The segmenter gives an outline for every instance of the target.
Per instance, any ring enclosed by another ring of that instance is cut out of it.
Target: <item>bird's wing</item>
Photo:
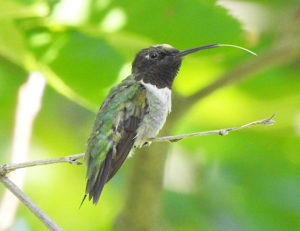
[[[105,183],[111,179],[119,169],[128,155],[133,146],[137,132],[136,132],[139,125],[147,110],[146,91],[144,87],[130,78],[128,78],[115,88],[113,88],[101,106],[97,115],[95,123],[92,132],[88,141],[88,145],[85,158],[87,162],[87,179],[86,194],[89,194],[89,199],[93,199],[93,204],[97,203]]]

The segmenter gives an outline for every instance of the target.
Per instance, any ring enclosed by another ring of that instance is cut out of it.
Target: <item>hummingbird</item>
[[[142,50],[137,53],[132,65],[132,73],[119,84],[112,88],[107,96],[104,100],[98,112],[89,138],[87,144],[87,148],[85,154],[85,160],[87,164],[87,173],[86,177],[87,181],[86,189],[82,204],[87,195],[93,200],[93,205],[97,204],[104,186],[116,173],[133,150],[150,144],[149,139],[156,136],[163,126],[166,120],[167,116],[171,111],[171,91],[174,80],[180,68],[183,58],[187,55],[201,50],[213,48],[221,46],[232,46],[252,52],[244,48],[233,45],[225,44],[212,44],[184,50],[177,49],[167,44],[160,44],[151,46]]]

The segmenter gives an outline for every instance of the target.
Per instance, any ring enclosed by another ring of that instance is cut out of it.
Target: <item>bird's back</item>
[[[111,90],[99,109],[93,129],[89,138],[85,158],[88,166],[87,175],[87,181],[86,194],[89,194],[89,199],[93,198],[93,204],[97,203],[105,183],[110,180],[119,169],[133,147],[137,133],[137,129],[147,110],[146,89],[131,76],[130,76]]]

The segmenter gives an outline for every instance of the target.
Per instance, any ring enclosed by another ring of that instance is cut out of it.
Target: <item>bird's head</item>
[[[162,44],[158,45],[155,45],[141,50],[136,56],[132,66],[132,71],[134,75],[136,80],[142,81],[145,83],[149,83],[159,88],[163,88],[167,87],[171,89],[174,79],[176,76],[181,65],[183,57],[187,55],[195,52],[200,50],[213,48],[221,46],[232,46],[238,48],[243,49],[251,53],[254,53],[244,48],[233,45],[221,44],[212,44],[204,46],[197,47],[185,50],[179,50],[167,44]]]
[[[177,55],[180,51],[167,44],[157,45],[151,46],[138,52],[133,63],[132,67],[132,71],[138,80],[142,80],[143,82],[153,84],[160,88],[168,87],[171,88],[174,79],[181,65],[182,57]]]
[[[133,63],[133,68],[132,66],[133,73],[141,73],[150,72],[156,69],[163,69],[167,68],[178,69],[180,65],[182,60],[180,56],[176,56],[179,52],[180,51],[167,44],[160,44],[162,45],[157,45],[151,46],[142,50],[138,52]]]

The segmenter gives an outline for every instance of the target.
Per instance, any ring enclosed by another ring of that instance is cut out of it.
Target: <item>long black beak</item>
[[[231,47],[233,47],[244,50],[256,56],[257,56],[257,54],[245,48],[239,46],[228,44],[209,44],[211,45],[207,45],[193,48],[185,50],[180,51],[174,55],[182,57],[184,56],[195,52],[201,50],[213,48],[224,46]]]
[[[208,49],[218,47],[218,44],[209,44],[211,45],[207,45],[193,48],[180,51],[179,53],[176,53],[176,56],[183,56],[187,55],[191,53],[193,53],[200,50]]]

